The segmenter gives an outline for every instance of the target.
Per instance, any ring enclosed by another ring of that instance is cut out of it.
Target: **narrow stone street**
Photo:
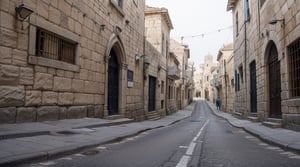
[[[172,167],[199,166],[203,167],[220,166],[244,166],[248,167],[259,166],[270,166],[277,167],[286,166],[293,167],[299,166],[300,160],[300,156],[296,154],[268,144],[253,136],[241,129],[233,127],[224,119],[214,115],[211,109],[205,101],[200,100],[196,102],[194,112],[190,118],[184,120],[169,126],[144,132],[126,139],[102,145],[79,153],[53,160],[22,166],[23,167],[33,167],[56,166],[60,167],[67,166],[77,167],[84,166],[98,166],[113,167],[117,166],[128,167]]]

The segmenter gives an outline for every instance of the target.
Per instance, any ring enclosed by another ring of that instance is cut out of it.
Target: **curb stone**
[[[239,126],[234,124],[227,118],[217,114],[215,110],[212,107],[207,101],[205,101],[206,103],[209,107],[213,114],[220,118],[222,118],[226,120],[231,126],[242,129],[252,135],[257,137],[263,141],[269,144],[277,146],[285,150],[295,152],[299,154],[300,154],[300,149],[299,149],[292,147],[288,144],[279,142],[272,139],[269,138],[271,137],[268,137],[259,133],[260,132],[255,132],[254,130],[247,128],[249,127]]]
[[[175,120],[165,125],[157,125],[153,127],[148,128],[146,127],[132,133],[122,135],[101,141],[92,141],[87,143],[83,143],[78,145],[74,145],[62,147],[55,149],[47,151],[42,151],[33,153],[29,153],[21,155],[12,156],[0,161],[0,166],[3,167],[7,166],[8,167],[23,164],[29,163],[35,161],[40,161],[54,159],[63,156],[69,155],[74,153],[83,151],[97,146],[122,140],[129,137],[135,136],[143,132],[151,130],[169,126],[181,121],[190,117],[192,115],[188,115],[180,119]],[[195,105],[192,105],[193,109],[192,112],[195,108]]]

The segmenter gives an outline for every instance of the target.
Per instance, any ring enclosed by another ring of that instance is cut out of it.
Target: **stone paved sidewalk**
[[[248,120],[243,120],[233,117],[231,114],[227,113],[217,110],[216,106],[212,103],[211,102],[207,102],[208,106],[210,107],[214,114],[225,119],[232,125],[236,127],[241,128],[250,133],[271,144],[276,145],[284,149],[290,150],[295,152],[300,153],[300,132],[298,132],[286,129],[280,128],[273,129],[265,126],[258,122],[256,123],[252,122]]]
[[[165,127],[183,119],[190,117],[193,111],[195,102],[183,109],[173,114],[155,121],[134,122],[129,119],[107,120],[88,118],[79,119],[41,122],[16,124],[4,124],[0,125],[0,166],[12,166],[17,164],[29,162],[35,160],[45,160],[64,155],[73,153],[109,142],[122,138],[132,136],[144,131],[161,127]]]

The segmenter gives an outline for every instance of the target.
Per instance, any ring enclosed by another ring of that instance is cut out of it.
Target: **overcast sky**
[[[206,55],[209,53],[214,56],[214,61],[216,61],[216,56],[220,48],[225,44],[232,43],[232,16],[231,12],[226,12],[227,2],[229,0],[146,0],[146,4],[153,7],[164,7],[168,9],[174,28],[171,32],[171,38],[172,38],[180,42],[181,40],[180,36],[187,36],[183,39],[183,43],[189,45],[191,58],[190,59],[195,62],[196,68],[199,69],[199,64],[203,63],[204,57]],[[224,28],[228,28],[220,31],[219,30]],[[200,34],[204,34],[203,36]]]

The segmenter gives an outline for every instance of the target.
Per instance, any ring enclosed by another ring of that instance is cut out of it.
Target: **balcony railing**
[[[180,79],[180,69],[176,66],[174,65],[170,66],[169,64],[168,69],[168,77],[172,79],[176,80]]]

